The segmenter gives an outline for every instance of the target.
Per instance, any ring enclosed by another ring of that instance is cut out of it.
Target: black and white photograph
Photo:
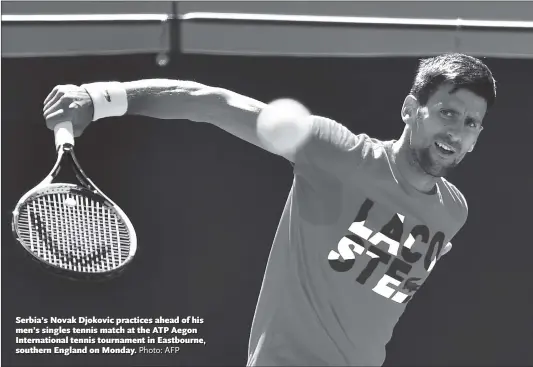
[[[29,366],[121,367],[156,366],[533,366],[533,169],[533,1],[1,1],[2,296],[1,365],[10,367]]]

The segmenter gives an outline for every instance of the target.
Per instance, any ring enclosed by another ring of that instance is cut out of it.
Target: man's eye
[[[455,112],[452,110],[448,110],[444,109],[446,110],[441,110],[441,113],[444,117],[451,118],[455,116]]]

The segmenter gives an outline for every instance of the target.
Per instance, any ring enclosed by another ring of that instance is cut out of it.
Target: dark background
[[[130,116],[101,120],[93,124],[77,142],[77,155],[86,172],[100,188],[122,207],[136,227],[140,247],[134,263],[122,277],[102,284],[76,283],[49,275],[29,261],[12,238],[10,227],[11,211],[18,198],[47,174],[55,160],[53,134],[45,128],[41,103],[55,85],[107,80],[124,81],[149,78],[179,78],[224,87],[266,102],[282,96],[300,99],[313,113],[336,119],[355,132],[364,132],[379,139],[399,138],[403,127],[399,111],[417,67],[416,58],[318,59],[199,56],[184,56],[164,68],[156,67],[153,55],[14,59],[2,59],[2,361],[5,366],[128,365],[245,365],[249,331],[269,251],[292,180],[291,164],[214,127],[187,121],[166,121]],[[498,101],[485,120],[485,127],[476,149],[449,179],[465,194],[471,208],[468,223],[453,241],[453,249],[441,262],[410,304],[388,346],[387,365],[533,365],[532,219],[533,179],[530,142],[533,129],[533,60],[487,59],[498,82]],[[177,317],[191,315],[205,318],[205,323],[198,327],[208,346],[184,346],[179,354],[120,356],[14,356],[15,316]]]

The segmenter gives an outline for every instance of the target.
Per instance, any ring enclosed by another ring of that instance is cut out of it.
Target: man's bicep
[[[235,136],[269,152],[285,158],[294,164],[297,152],[280,153],[260,140],[258,133],[258,118],[260,113],[267,105],[262,102],[246,96],[225,89],[208,87],[194,92],[188,106],[191,106],[187,115],[187,119],[194,121],[208,122]],[[304,121],[292,121],[295,123],[313,123],[314,118],[308,118]],[[321,129],[313,129],[318,132]]]
[[[211,87],[206,87],[199,90],[192,92],[186,105],[186,119],[199,122],[206,122],[215,126],[245,141],[263,149],[268,150],[261,142],[257,133],[257,119],[259,114],[266,104],[253,98],[247,97],[226,89]]]

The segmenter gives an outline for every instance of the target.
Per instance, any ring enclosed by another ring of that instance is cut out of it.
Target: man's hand
[[[94,107],[91,98],[84,88],[74,85],[57,85],[46,98],[44,102],[43,115],[46,121],[46,126],[53,131],[55,125],[61,122],[72,121],[74,136],[79,137],[91,122],[93,117]]]

